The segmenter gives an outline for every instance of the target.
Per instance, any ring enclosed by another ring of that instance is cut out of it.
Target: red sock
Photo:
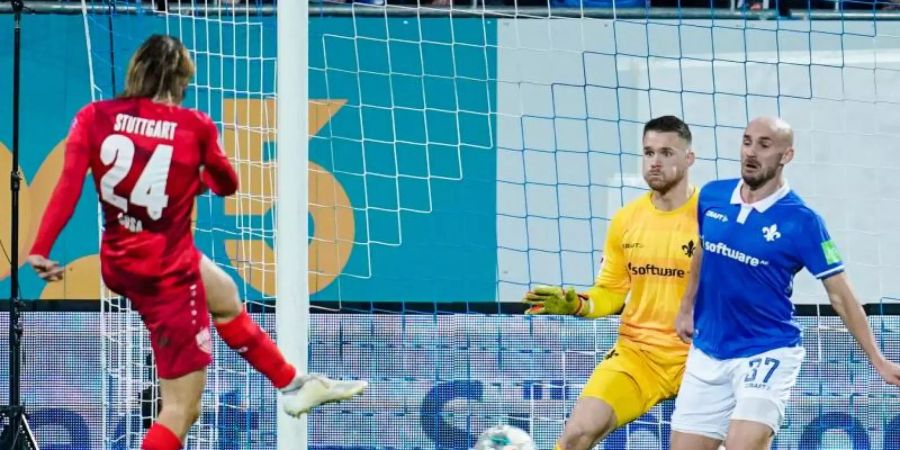
[[[249,363],[258,371],[268,378],[275,387],[280,389],[288,385],[294,379],[296,372],[294,366],[288,363],[276,345],[271,339],[253,320],[244,309],[238,316],[228,322],[215,324],[219,334],[223,340],[230,348],[234,349]]]
[[[141,450],[179,450],[183,447],[180,439],[170,430],[160,423],[154,423],[146,435],[141,446]]]

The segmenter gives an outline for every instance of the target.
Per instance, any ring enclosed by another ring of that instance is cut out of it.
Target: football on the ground
[[[475,446],[475,450],[535,450],[535,444],[528,433],[521,429],[510,425],[498,425],[489,428],[480,435]]]

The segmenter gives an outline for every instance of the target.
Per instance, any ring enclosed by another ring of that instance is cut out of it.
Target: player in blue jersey
[[[741,151],[741,179],[713,181],[701,190],[698,213],[702,250],[694,253],[691,279],[676,321],[676,330],[685,341],[694,340],[672,418],[671,450],[716,450],[724,440],[727,450],[768,449],[785,416],[785,409],[806,353],[801,343],[801,329],[795,319],[791,298],[793,276],[804,267],[823,282],[829,300],[876,370],[889,384],[900,385],[900,367],[883,357],[868,326],[866,315],[849,285],[841,258],[822,220],[788,185],[782,171],[794,156],[792,128],[781,119],[764,117],[752,120],[745,129]]]

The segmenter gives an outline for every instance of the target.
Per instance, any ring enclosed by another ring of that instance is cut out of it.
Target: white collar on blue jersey
[[[741,193],[741,189],[744,184],[743,180],[741,179],[734,190],[731,199],[731,204],[742,205],[743,209],[754,209],[761,213],[764,212],[772,206],[778,201],[786,196],[791,191],[788,183],[785,179],[783,185],[773,193],[768,196],[753,203],[746,203],[742,198]]]

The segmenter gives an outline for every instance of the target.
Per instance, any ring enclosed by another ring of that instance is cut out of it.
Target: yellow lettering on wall
[[[237,169],[241,185],[240,194],[225,199],[225,214],[229,216],[261,216],[269,213],[274,206],[276,166],[272,155],[268,154],[266,144],[275,142],[275,100],[226,100],[223,117],[224,127],[223,138],[225,150]],[[349,198],[340,183],[332,173],[313,163],[309,165],[309,211],[314,224],[315,235],[309,245],[309,293],[316,293],[330,285],[343,270],[352,252],[355,229],[353,210]],[[19,250],[21,265],[33,242],[41,216],[45,210],[61,173],[64,161],[65,143],[64,138],[49,152],[30,185],[23,180],[20,192],[20,241]],[[229,260],[241,278],[252,287],[267,296],[275,296],[275,251],[262,238],[224,241]],[[64,282],[47,284],[40,295],[40,299],[99,299],[101,288],[99,255],[84,255],[67,264]],[[314,100],[309,103],[309,136],[319,132],[346,102],[342,100]],[[9,173],[11,169],[11,152],[0,142],[0,173]],[[0,224],[0,241],[7,252],[11,221],[3,220]],[[0,195],[0,216],[10,209],[10,195]],[[6,258],[0,258],[0,281],[9,275],[10,267]],[[196,220],[196,207],[191,219]]]
[[[41,300],[58,300],[62,299],[83,300],[96,300],[100,298],[101,284],[101,276],[99,255],[94,254],[82,257],[65,265],[64,279],[60,282],[47,283],[40,296]]]
[[[274,205],[274,196],[276,185],[276,169],[273,155],[266,154],[266,143],[275,142],[276,105],[274,100],[226,100],[223,118],[225,129],[223,136],[225,151],[235,164],[241,183],[240,194],[226,200],[225,214],[231,216],[260,216],[268,213]],[[309,288],[311,295],[329,286],[343,270],[352,252],[355,229],[353,212],[349,198],[340,183],[332,173],[313,163],[309,165],[309,211],[313,221],[315,233],[309,245]],[[275,295],[275,252],[266,240],[225,240],[225,246],[229,259],[243,280],[268,297]],[[314,136],[346,102],[329,100],[325,101],[309,101],[309,134]]]
[[[51,150],[30,183],[25,179],[21,182],[19,195],[20,227],[19,261],[21,268],[25,264],[24,260],[35,239],[40,220],[46,208],[61,173],[64,161],[65,138]],[[40,296],[41,299],[55,300],[64,299],[98,299],[100,291],[100,274],[99,258],[95,255],[90,255],[67,264],[64,282],[48,283]],[[0,173],[8,174],[12,166],[11,151],[0,143]],[[7,251],[11,226],[11,220],[0,221],[0,240]],[[6,278],[10,272],[9,261],[5,258],[0,258],[0,280]],[[0,195],[0,210],[4,211],[3,215],[7,215],[10,208],[10,195]]]

